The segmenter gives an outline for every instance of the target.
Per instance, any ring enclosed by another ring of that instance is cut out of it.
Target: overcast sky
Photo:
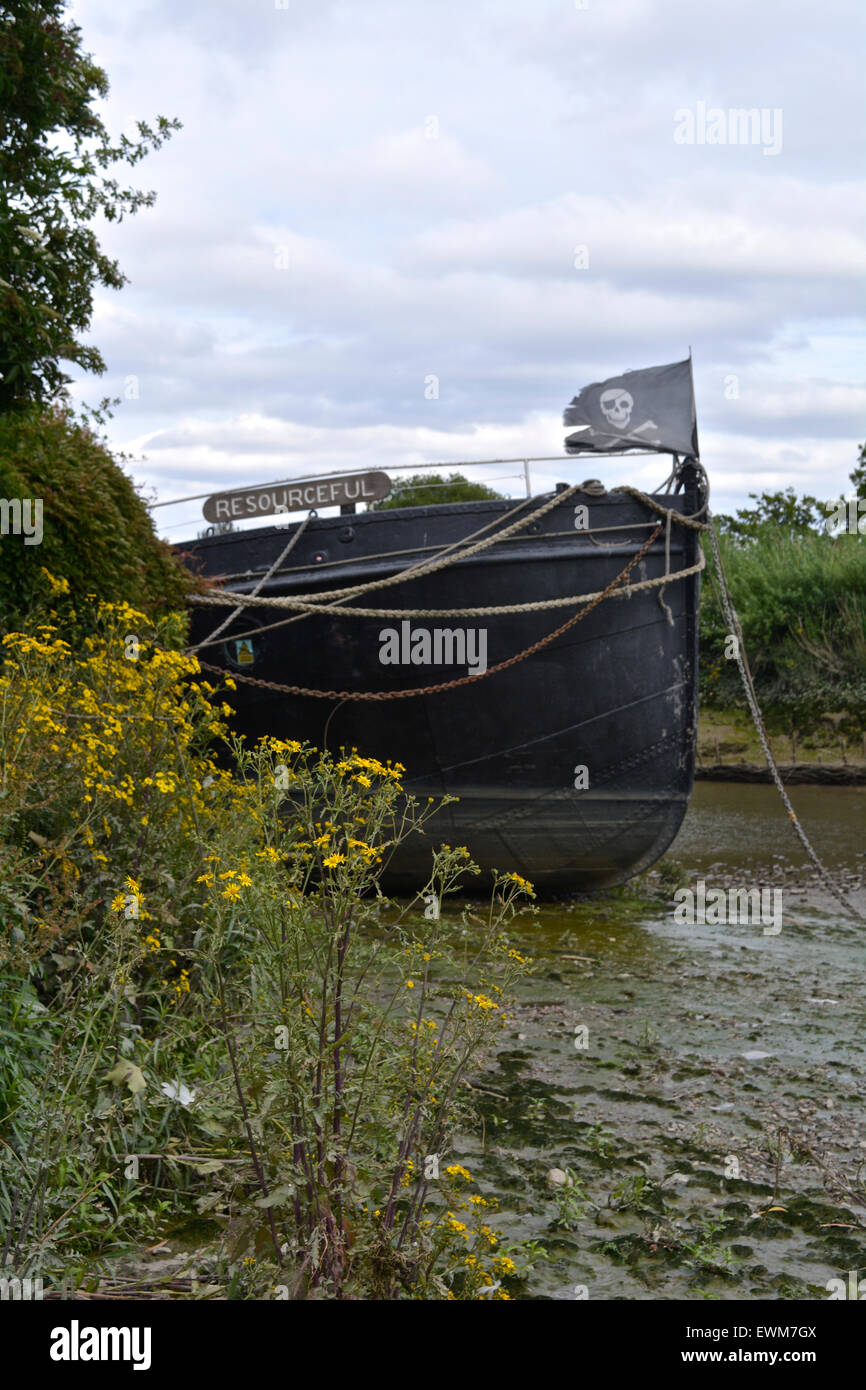
[[[693,350],[701,450],[719,511],[744,503],[748,491],[791,485],[827,497],[842,493],[866,429],[863,334],[864,238],[863,5],[847,0],[535,0],[238,0],[77,0],[71,12],[112,84],[104,115],[114,133],[155,114],[179,117],[185,128],[129,174],[131,182],[158,191],[157,206],[103,233],[131,281],[121,292],[100,292],[90,336],[106,357],[108,373],[77,384],[75,396],[93,403],[108,392],[124,398],[108,428],[111,442],[131,454],[130,471],[163,499],[344,467],[561,453],[563,407],[582,386],[626,370],[682,359]],[[534,488],[590,476],[652,485],[668,472],[663,460],[565,460],[533,467]],[[156,513],[167,536],[187,535],[198,505]],[[729,111],[753,108],[766,114],[751,143],[731,143],[740,127]],[[720,130],[714,111],[724,112],[726,143],[708,143]],[[521,480],[496,484],[519,496]],[[501,479],[514,468],[477,470]]]

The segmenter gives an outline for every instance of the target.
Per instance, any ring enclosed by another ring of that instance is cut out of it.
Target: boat
[[[697,726],[698,606],[702,558],[698,517],[706,506],[706,476],[696,456],[674,455],[670,478],[658,493],[589,480],[519,500],[486,500],[358,511],[351,501],[339,513],[210,534],[180,546],[187,562],[214,587],[193,606],[190,642],[203,664],[235,678],[233,728],[254,740],[263,735],[299,740],[335,752],[344,749],[405,765],[405,789],[420,800],[457,797],[395,851],[383,871],[386,892],[415,892],[428,881],[431,844],[465,845],[481,869],[517,872],[543,896],[578,894],[618,885],[651,866],[668,848],[682,823],[693,784]],[[604,437],[604,452],[633,458],[634,443],[620,431]],[[569,451],[584,456],[579,430]]]

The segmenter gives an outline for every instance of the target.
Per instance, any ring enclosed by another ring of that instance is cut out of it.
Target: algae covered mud
[[[677,924],[669,899],[656,905],[628,891],[590,902],[542,907],[517,943],[536,959],[492,1069],[472,1081],[483,1089],[484,1137],[467,1145],[462,1158],[485,1194],[500,1201],[497,1223],[507,1240],[539,1243],[523,1297],[549,1299],[827,1299],[866,1274],[866,1103],[864,1080],[866,925],[847,916],[810,881],[772,788],[699,785],[684,827],[661,874],[694,888],[701,875],[709,887],[760,883],[782,891],[782,930],[768,935],[760,923]],[[855,904],[864,909],[866,790],[809,788],[798,790],[798,811]]]

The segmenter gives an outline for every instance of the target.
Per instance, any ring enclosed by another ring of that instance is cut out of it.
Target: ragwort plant
[[[154,629],[149,619],[128,605],[91,603],[81,632],[64,581],[46,575],[55,607],[35,615],[27,630],[4,635],[0,673],[0,966],[3,981],[0,1022],[4,1035],[0,1073],[0,1259],[24,1273],[76,1279],[78,1268],[67,1256],[71,1241],[86,1254],[103,1248],[109,1231],[133,1236],[161,1210],[161,1172],[144,1203],[141,1188],[124,1177],[129,1155],[163,1149],[184,1130],[159,1084],[184,1036],[167,1024],[186,986],[174,952],[194,925],[190,901],[198,832],[231,796],[231,778],[210,760],[206,744],[226,730],[220,711],[211,702],[214,686],[192,680],[199,666],[179,652],[180,622],[169,619]],[[157,1058],[153,1087],[140,1085],[142,1063]],[[121,1086],[105,1088],[122,1059]]]
[[[336,757],[271,738],[255,751],[233,746],[238,779],[249,797],[246,814],[256,844],[227,824],[228,837],[210,845],[200,877],[208,926],[197,964],[212,1014],[220,1016],[252,1168],[206,1202],[232,1220],[230,1275],[236,1277],[244,1260],[262,1263],[260,1291],[280,1296],[455,1297],[491,1287],[513,1261],[495,1254],[498,1236],[483,1219],[488,1198],[465,1199],[466,1170],[445,1157],[465,1105],[462,1082],[504,1026],[504,996],[527,962],[508,943],[504,928],[530,886],[515,875],[497,875],[491,906],[483,917],[464,909],[459,928],[441,914],[440,903],[474,867],[465,849],[444,846],[435,854],[429,883],[402,912],[383,897],[378,880],[382,861],[401,839],[422,830],[433,808],[420,808],[401,791],[401,769],[352,752]],[[257,1287],[247,1264],[246,1288]]]
[[[489,908],[445,915],[441,904],[475,868],[464,848],[444,846],[433,854],[429,884],[412,904],[389,904],[378,883],[383,863],[406,835],[422,832],[435,807],[419,807],[401,788],[402,769],[350,751],[337,758],[273,738],[252,749],[230,738],[231,773],[213,757],[231,711],[180,647],[182,623],[170,618],[156,624],[126,604],[92,604],[80,622],[62,582],[45,573],[53,605],[3,641],[0,686],[0,1033],[15,1042],[0,1062],[0,1261],[15,1272],[74,1285],[105,1271],[171,1221],[203,1212],[221,1233],[213,1273],[232,1297],[504,1298],[518,1268],[488,1222],[495,1200],[470,1189],[469,1173],[448,1151],[471,1116],[466,1079],[503,1027],[507,991],[528,964],[508,942],[507,924],[533,889],[515,874],[497,874]]]

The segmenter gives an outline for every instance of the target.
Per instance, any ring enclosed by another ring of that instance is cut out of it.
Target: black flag
[[[691,362],[690,357],[682,362],[633,371],[583,388],[564,411],[563,424],[578,427],[578,431],[565,437],[565,446],[568,453],[636,448],[675,453],[698,458],[698,446]]]

